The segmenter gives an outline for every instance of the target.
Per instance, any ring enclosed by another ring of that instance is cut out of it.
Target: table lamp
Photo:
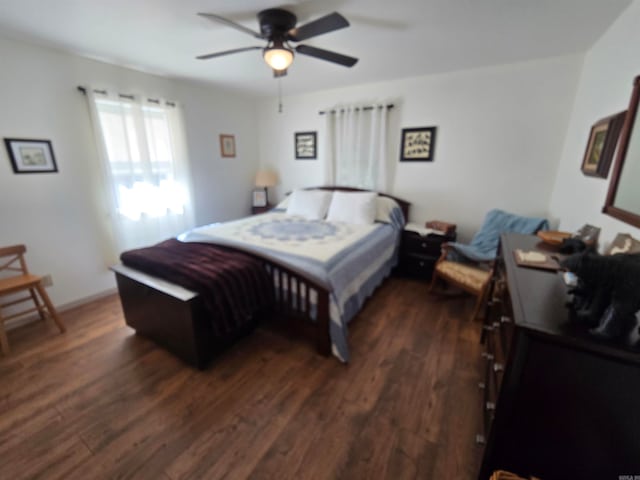
[[[255,180],[255,186],[264,188],[265,195],[265,202],[268,206],[268,188],[277,185],[278,181],[278,176],[274,171],[268,170],[259,170],[256,175]]]

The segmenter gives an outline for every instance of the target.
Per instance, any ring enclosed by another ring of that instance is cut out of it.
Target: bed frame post
[[[326,290],[318,292],[317,319],[316,346],[318,353],[324,356],[329,356],[331,352],[330,323],[329,306],[329,292]]]

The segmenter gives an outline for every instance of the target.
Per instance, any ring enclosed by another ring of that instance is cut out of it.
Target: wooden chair
[[[4,321],[37,311],[41,319],[45,320],[47,314],[51,316],[62,333],[67,330],[58,315],[46,292],[42,283],[42,277],[30,274],[27,267],[24,257],[26,250],[25,245],[14,245],[16,246],[0,247],[0,297],[10,296],[6,303],[0,303],[0,348],[5,355],[10,354],[10,349],[4,326]],[[1,309],[20,304],[27,301],[32,301],[35,307],[12,313],[4,316]],[[28,290],[29,295],[16,298],[16,296]],[[11,276],[7,276],[6,272],[13,272]]]
[[[436,287],[439,280],[444,280],[452,285],[473,295],[476,297],[476,302],[472,313],[471,320],[477,319],[482,307],[485,302],[493,272],[494,262],[481,262],[474,264],[457,262],[447,259],[451,247],[446,243],[442,245],[441,255],[437,261],[435,266],[431,284],[429,289],[429,293],[437,293]]]
[[[521,216],[498,209],[492,209],[486,215],[480,228],[473,237],[468,245],[456,243],[454,245],[442,244],[442,253],[435,266],[429,293],[435,293],[435,287],[438,280],[443,279],[463,290],[476,296],[476,303],[472,316],[472,320],[477,319],[486,298],[493,274],[494,262],[502,233],[511,232],[526,234],[533,234],[540,230],[548,229],[548,222],[545,218],[527,217]],[[455,255],[449,255],[450,250],[455,250]],[[467,261],[454,261],[458,259]]]

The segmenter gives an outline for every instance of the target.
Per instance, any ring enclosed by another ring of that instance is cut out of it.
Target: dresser
[[[455,230],[451,233],[441,235],[433,233],[425,236],[420,235],[416,232],[408,230],[403,230],[401,240],[397,272],[404,275],[428,281],[431,280],[435,264],[441,254],[441,247],[443,243],[456,241],[456,235]]]
[[[502,238],[486,311],[482,337],[484,348],[481,359],[483,378],[479,386],[484,430],[478,434],[477,441],[485,446],[478,480],[487,480],[494,470],[505,469],[523,476],[533,475],[543,480],[566,479],[617,479],[627,475],[640,475],[640,350],[623,344],[597,340],[590,336],[584,326],[569,322],[569,313],[565,305],[568,298],[567,289],[560,273],[516,266],[514,249],[530,249],[540,245],[537,237],[506,233]]]

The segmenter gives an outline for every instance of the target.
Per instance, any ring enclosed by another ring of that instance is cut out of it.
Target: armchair
[[[480,229],[474,236],[468,245],[455,242],[442,244],[441,255],[436,263],[432,280],[429,290],[430,293],[438,293],[436,287],[439,282],[445,281],[464,291],[476,296],[476,301],[471,319],[478,318],[481,306],[485,303],[489,285],[493,274],[494,263],[501,234],[507,232],[531,234],[548,229],[549,225],[547,219],[520,216],[497,209],[488,212]]]

